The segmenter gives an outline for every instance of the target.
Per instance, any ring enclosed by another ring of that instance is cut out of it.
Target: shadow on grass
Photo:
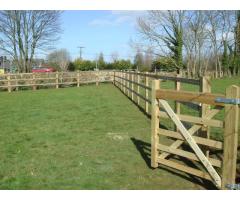
[[[168,171],[168,172],[192,182],[195,184],[199,185],[206,189],[212,190],[216,190],[217,189],[212,182],[211,182],[207,180],[201,179],[195,176],[180,172],[171,168],[163,166],[159,166],[159,168]],[[145,142],[141,140],[139,140],[135,138],[131,138],[131,140],[149,168],[151,169],[155,169],[151,167],[151,147],[150,143]],[[193,167],[194,163],[186,159],[180,159],[187,165]]]

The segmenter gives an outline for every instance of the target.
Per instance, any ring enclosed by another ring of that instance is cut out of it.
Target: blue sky
[[[70,52],[72,59],[79,57],[79,51],[78,46],[82,46],[87,47],[83,51],[83,58],[88,59],[95,59],[97,54],[101,52],[105,55],[105,59],[109,61],[112,52],[118,52],[119,58],[123,58],[127,59],[134,55],[134,50],[129,46],[130,39],[134,39],[137,37],[136,24],[136,18],[144,14],[144,11],[83,11],[64,11],[62,15],[62,25],[63,33],[60,39],[57,44],[57,48],[66,48]]]

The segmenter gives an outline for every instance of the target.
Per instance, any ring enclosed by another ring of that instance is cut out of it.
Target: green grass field
[[[8,93],[4,92],[0,94],[0,189],[194,189],[215,188],[208,182],[203,182],[199,179],[177,171],[161,167],[154,170],[150,168],[150,120],[125,96],[111,84],[102,84],[98,87],[91,85],[78,88],[51,89],[32,91],[23,91]],[[213,91],[222,92],[227,85],[236,84],[240,85],[240,80],[236,79],[217,80],[213,81]]]

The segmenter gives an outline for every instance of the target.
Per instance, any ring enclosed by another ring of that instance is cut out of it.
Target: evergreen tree
[[[106,64],[104,60],[104,56],[102,52],[99,54],[98,61],[98,68],[101,69],[105,69]]]

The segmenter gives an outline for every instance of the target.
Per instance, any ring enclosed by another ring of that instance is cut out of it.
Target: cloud
[[[112,12],[108,15],[107,15],[101,19],[95,19],[88,24],[91,26],[118,26],[122,24],[127,23],[131,25],[133,25],[136,23],[136,19],[141,16],[145,14],[147,12],[145,11],[110,11]]]
[[[95,19],[88,24],[91,26],[112,26],[116,23],[113,23],[113,21],[106,19]]]

